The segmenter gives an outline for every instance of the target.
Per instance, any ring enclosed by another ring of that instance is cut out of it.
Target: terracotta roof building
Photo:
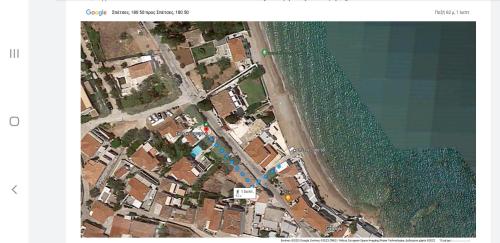
[[[83,138],[81,141],[81,152],[85,159],[86,160],[91,158],[94,157],[97,151],[100,147],[102,145],[103,141],[97,138],[93,135],[91,133],[87,133]]]
[[[132,160],[134,164],[143,169],[148,171],[152,171],[156,169],[160,162],[154,156],[147,152],[146,151],[142,145],[131,157],[131,161]]]
[[[231,114],[236,108],[232,100],[228,90],[223,90],[210,98],[211,101],[215,109],[220,117],[224,118]]]
[[[196,180],[197,180],[197,176],[193,173],[193,169],[195,170],[190,161],[185,157],[183,157],[172,166],[170,172],[169,170],[169,175],[173,177],[177,180],[181,181],[189,185],[193,185]]]
[[[238,62],[244,60],[246,56],[245,53],[245,49],[242,41],[241,38],[234,38],[227,41],[228,45],[231,52],[231,55],[234,62]]]
[[[107,205],[100,201],[95,201],[89,213],[90,216],[96,220],[96,222],[101,223],[99,224],[104,224],[108,217],[109,217],[113,216],[114,212],[111,207],[107,206]]]
[[[128,235],[130,230],[131,222],[130,220],[126,219],[122,216],[114,216],[112,224],[110,233],[110,237],[121,237],[124,235]]]
[[[90,238],[106,237],[105,233],[105,229],[101,228],[89,223],[90,222],[84,222],[83,225],[84,228],[83,237]]]
[[[154,237],[155,235],[157,225],[152,224],[134,220],[131,222],[130,229],[130,234],[134,237]]]
[[[113,174],[115,178],[119,179],[123,177],[124,175],[128,173],[128,169],[124,166],[122,166],[113,173],[115,174]]]
[[[300,198],[301,197],[301,193],[299,189],[299,185],[297,180],[293,177],[285,177],[280,179],[283,182],[285,189],[286,187],[287,193],[283,196],[287,201],[286,196],[286,195],[290,195],[290,201],[295,201],[295,200]]]
[[[209,223],[208,228],[210,230],[214,232],[220,231],[219,230],[221,226],[222,216],[223,212],[219,210],[213,210],[213,212],[208,220]]]
[[[90,187],[94,187],[96,184],[102,173],[105,169],[106,165],[97,161],[91,160],[90,160],[86,162],[82,171],[82,176],[84,181],[88,183]]]
[[[220,224],[222,220],[222,211],[216,209],[216,203],[215,199],[205,198],[203,203],[203,207],[199,210],[198,211],[196,219],[198,227],[202,228],[203,229],[208,229],[213,232],[217,232],[220,228]]]
[[[296,165],[294,164],[290,164],[289,166],[284,169],[280,172],[280,176],[292,177],[299,173],[299,171]]]
[[[167,139],[170,143],[174,143],[180,136],[185,128],[180,124],[179,124],[171,117],[166,117],[164,122],[159,125],[158,130],[161,136],[166,137]]]
[[[259,164],[263,169],[278,156],[278,154],[276,150],[271,146],[273,145],[265,145],[263,141],[258,137],[257,137],[249,143],[245,149],[244,149],[247,154],[253,159],[255,163]]]
[[[127,190],[131,196],[132,196],[136,199],[142,202],[146,197],[149,191],[149,187],[137,179],[135,178],[133,178],[128,181],[128,188]]]
[[[149,76],[149,75],[153,74],[153,68],[150,61],[145,62],[141,63],[128,67],[130,77],[134,79],[137,78],[145,76]]]
[[[242,212],[239,211],[234,209],[225,209],[223,213],[222,224],[221,231],[225,232],[226,233],[238,236],[241,235],[243,221],[242,223]]]
[[[304,221],[308,224],[313,228],[320,232],[320,233],[325,234],[328,226],[331,224],[316,211],[307,205],[307,204],[303,198],[299,198],[298,202],[291,208],[292,215],[297,222]]]

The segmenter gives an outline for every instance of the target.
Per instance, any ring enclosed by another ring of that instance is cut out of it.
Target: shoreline
[[[254,53],[259,53],[258,57],[253,57],[257,60],[265,67],[266,73],[264,75],[265,85],[268,90],[270,102],[277,109],[274,109],[275,115],[279,123],[286,141],[289,146],[301,148],[312,152],[303,153],[303,158],[307,171],[319,190],[319,194],[324,200],[326,204],[347,214],[353,216],[361,215],[367,221],[379,227],[378,213],[374,212],[363,212],[353,207],[346,197],[338,190],[337,186],[329,175],[332,169],[324,164],[325,158],[314,150],[314,143],[304,120],[298,107],[298,104],[294,103],[294,99],[287,89],[285,78],[279,68],[274,56],[270,58],[265,58],[260,55],[260,50],[266,48],[271,51],[271,46],[269,42],[267,34],[259,22],[248,22],[252,37],[252,48],[256,49]]]

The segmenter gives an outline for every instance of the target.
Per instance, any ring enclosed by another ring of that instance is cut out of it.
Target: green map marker
[[[261,52],[264,57],[269,54],[270,54],[269,50],[267,48],[263,48],[261,51]]]

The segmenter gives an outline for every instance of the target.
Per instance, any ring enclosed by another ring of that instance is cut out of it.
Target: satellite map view
[[[472,22],[81,22],[81,237],[291,237],[375,238],[384,237],[476,237],[476,24]]]

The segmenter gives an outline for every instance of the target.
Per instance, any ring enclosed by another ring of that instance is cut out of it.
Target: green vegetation
[[[82,46],[81,48],[81,59],[86,59],[87,57],[87,56],[84,51]]]
[[[85,115],[81,115],[81,124],[85,123],[93,119],[89,114]]]
[[[208,111],[213,109],[213,105],[211,101],[209,99],[205,99],[201,101],[197,104],[197,106],[198,108],[203,111]]]
[[[205,65],[203,64],[198,64],[196,68],[196,69],[198,73],[198,74],[203,75],[207,73],[207,69]]]
[[[256,68],[254,68],[251,73],[247,75],[243,78],[244,80],[251,79],[249,80],[259,79],[265,74],[265,70],[263,66],[259,64]]]
[[[90,192],[90,196],[94,198],[100,195],[100,190],[96,187],[95,187],[91,189]]]
[[[132,90],[132,94],[119,99],[123,108],[127,113],[132,114],[156,107],[173,101],[181,95],[181,92],[176,81],[165,72],[157,72],[144,80],[138,87],[138,90]],[[162,65],[161,69],[167,68]]]
[[[212,87],[214,83],[214,80],[210,78],[203,78],[202,81],[202,85],[204,90],[209,91]]]
[[[116,148],[120,147],[121,145],[121,139],[118,137],[114,139],[111,141],[111,147]]]
[[[261,102],[257,102],[257,103],[250,104],[247,109],[246,112],[246,114],[255,114],[258,109],[258,108],[262,106],[262,103]]]
[[[102,80],[98,79],[89,79],[89,83],[93,88],[96,92],[93,94],[89,95],[89,98],[94,107],[98,112],[100,115],[100,117],[104,117],[110,114],[111,112],[107,106],[107,104],[106,106],[108,94],[104,89],[102,85]]]
[[[107,186],[110,188],[114,191],[120,191],[125,189],[125,183],[122,181],[118,179],[114,179],[113,177],[110,177],[107,182]]]
[[[127,149],[127,156],[129,157],[133,155],[138,148],[142,145],[141,141],[137,140],[133,141]]]
[[[135,128],[133,128],[129,130],[121,137],[121,145],[124,147],[128,147],[132,145],[132,143],[136,142],[140,144],[142,144],[148,140],[151,135],[151,133],[148,129],[144,128],[139,129]]]
[[[260,79],[249,79],[247,78],[240,82],[239,86],[243,93],[247,95],[246,99],[249,105],[259,103],[266,100],[267,98],[262,82]]]
[[[188,31],[191,27],[191,22],[172,22],[167,26],[165,22],[156,22],[156,26],[150,30],[152,34],[157,35],[161,37],[161,42],[166,43],[170,46],[174,48],[181,43],[185,42],[186,38],[182,33]]]
[[[195,22],[196,26],[202,31],[203,36],[206,41],[213,40],[219,40],[223,38],[227,35],[230,34],[244,30],[244,27],[243,22]]]
[[[115,70],[115,67],[114,66],[108,67],[107,67],[103,65],[104,66],[102,66],[98,68],[98,72],[103,73],[109,73]]]
[[[257,117],[263,120],[266,125],[268,125],[272,123],[275,119],[274,113],[270,111],[262,115],[258,115]]]
[[[171,144],[168,143],[160,134],[156,133],[154,133],[152,138],[151,145],[157,149],[160,152],[166,153],[174,163],[183,157],[186,157],[190,155],[191,149],[190,145],[186,143],[182,143],[181,139],[178,139],[175,143]]]
[[[226,121],[231,124],[234,124],[241,118],[235,114],[231,114],[229,115],[224,118],[225,120]]]
[[[195,105],[191,105],[193,104],[190,105],[184,109],[184,112],[188,114],[191,117],[196,119],[198,123],[204,121],[204,117],[203,116],[198,109],[199,108]]]
[[[127,173],[126,179],[130,179],[134,177],[136,173],[129,173],[128,175]]]
[[[154,74],[144,80],[139,86],[139,90],[133,90],[131,95],[125,96],[122,100],[122,104],[124,108],[131,107],[148,103],[150,103],[153,101],[169,94],[169,90],[167,89],[166,82],[163,77],[156,74]]]
[[[125,198],[126,194],[124,191],[126,187],[125,183],[121,180],[110,177],[107,182],[107,185],[110,189],[111,187],[112,192],[116,197],[116,201],[118,202],[113,205],[113,209],[114,211],[118,211],[122,207],[120,203],[124,198]]]
[[[92,66],[92,62],[86,59],[84,59],[81,63],[81,68],[82,74],[88,74],[89,71],[90,73],[90,69]]]
[[[352,234],[356,233],[358,229],[357,228],[357,221],[353,221],[348,227],[348,228],[351,233]]]
[[[231,62],[229,58],[225,57],[221,57],[223,58],[219,59],[217,63],[216,63],[219,67],[221,71],[220,70],[221,75],[223,71],[227,69],[231,66]]]
[[[191,48],[192,53],[195,60],[196,61],[198,61],[212,56],[215,55],[216,51],[216,49],[213,43],[214,42],[208,42],[204,44],[196,47]]]
[[[269,233],[271,232],[264,230],[260,230],[259,233],[259,237],[267,238],[269,237]]]
[[[100,39],[100,35],[99,32],[93,29],[90,23],[84,23],[84,28],[87,33],[90,44],[90,48],[93,54],[96,61],[101,62],[105,60],[104,52],[103,51],[101,47]]]

